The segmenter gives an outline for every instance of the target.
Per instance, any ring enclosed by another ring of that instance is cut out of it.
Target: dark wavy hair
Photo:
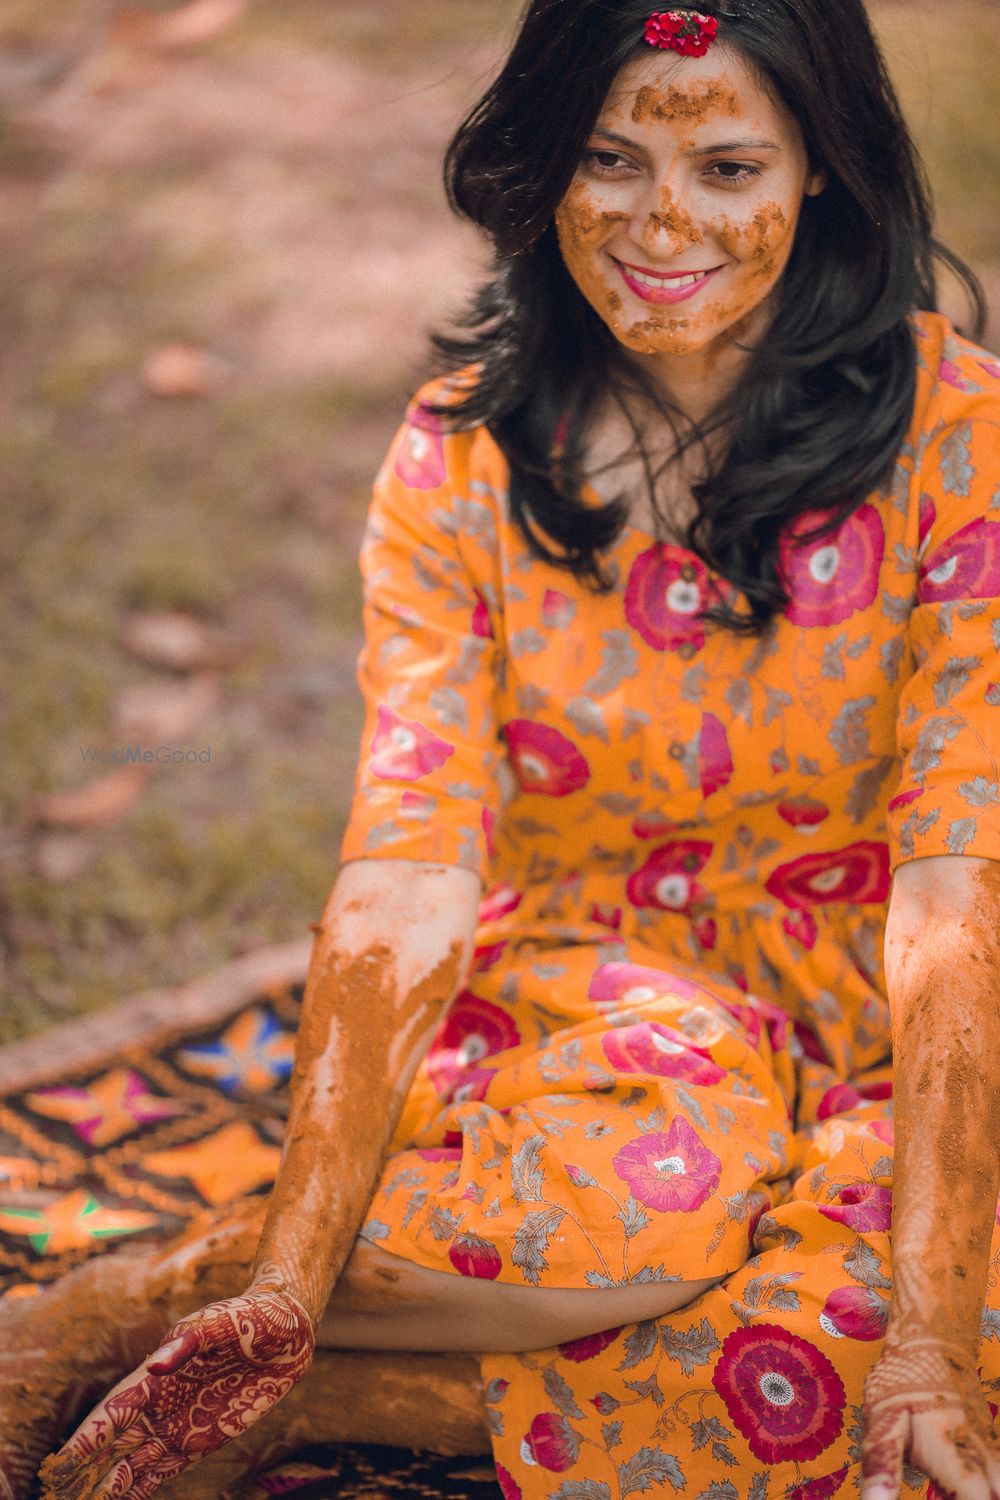
[[[775,319],[734,391],[700,430],[686,429],[578,291],[562,261],[553,222],[613,82],[624,64],[648,51],[641,41],[651,0],[530,0],[503,71],[461,124],[447,152],[445,176],[450,203],[489,236],[496,255],[495,274],[479,291],[458,330],[434,338],[443,368],[477,366],[478,378],[458,405],[439,410],[450,424],[486,425],[510,464],[512,516],[535,554],[605,589],[611,585],[602,556],[627,523],[627,504],[620,499],[598,507],[581,499],[580,477],[587,418],[602,395],[640,387],[671,421],[680,449],[724,426],[733,435],[693,492],[697,508],[685,544],[744,595],[748,608],[723,604],[709,614],[740,634],[760,634],[788,602],[778,563],[779,535],[803,511],[829,510],[829,519],[809,537],[832,531],[871,493],[887,483],[913,414],[917,359],[909,314],[936,308],[935,260],[943,260],[966,286],[975,312],[971,335],[980,337],[986,309],[973,272],[933,238],[929,188],[861,0],[698,0],[699,11],[719,18],[719,40],[730,44],[799,122],[812,168],[826,172],[826,190],[805,200]],[[657,478],[642,455],[655,514]]]

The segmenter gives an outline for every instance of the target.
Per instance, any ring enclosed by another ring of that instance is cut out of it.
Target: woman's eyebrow
[[[706,155],[735,150],[758,150],[777,151],[781,149],[778,143],[762,139],[746,138],[744,139],[711,144],[691,148],[689,155]],[[634,150],[641,149],[640,144],[633,139],[600,126],[595,126],[592,134],[600,136],[607,140]]]

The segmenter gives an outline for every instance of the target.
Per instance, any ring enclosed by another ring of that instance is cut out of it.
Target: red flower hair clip
[[[706,54],[718,35],[718,19],[697,12],[671,10],[661,13],[655,13],[647,19],[645,29],[645,41],[653,46],[688,56],[702,56]]]

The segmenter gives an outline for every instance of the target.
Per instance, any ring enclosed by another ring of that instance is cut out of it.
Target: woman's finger
[[[876,1406],[874,1410],[866,1411],[866,1428],[862,1446],[862,1480],[860,1500],[897,1500],[900,1491],[906,1445],[910,1429],[909,1413],[905,1407]]]
[[[197,1330],[192,1327],[165,1345],[150,1358],[147,1367],[150,1374],[158,1376],[174,1373],[191,1360],[201,1349],[201,1338]]]

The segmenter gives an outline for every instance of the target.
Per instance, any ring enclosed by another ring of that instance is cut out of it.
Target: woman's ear
[[[818,169],[810,174],[806,182],[805,195],[811,197],[820,195],[826,188],[828,184],[828,175],[826,169]]]

